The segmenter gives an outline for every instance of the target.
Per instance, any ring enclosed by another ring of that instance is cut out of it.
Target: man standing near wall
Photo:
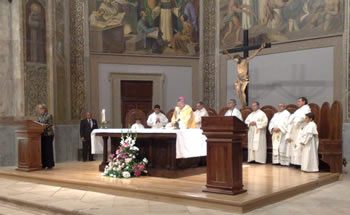
[[[86,118],[80,121],[80,135],[83,146],[83,161],[86,162],[88,158],[89,160],[90,161],[94,161],[93,156],[91,153],[91,133],[93,130],[98,128],[98,125],[96,120],[94,119],[92,119],[90,111],[86,113]]]

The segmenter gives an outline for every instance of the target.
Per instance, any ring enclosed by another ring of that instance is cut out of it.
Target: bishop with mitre
[[[177,106],[174,111],[171,121],[171,126],[173,127],[178,123],[180,129],[192,128],[196,128],[195,117],[192,108],[188,105],[185,104],[185,100],[184,97],[179,97],[178,99]]]
[[[258,163],[266,163],[266,151],[267,147],[266,138],[266,128],[268,123],[268,119],[266,115],[263,111],[260,110],[258,102],[253,102],[251,106],[253,112],[249,114],[245,121],[249,128],[248,133],[248,162],[250,162],[254,161]]]

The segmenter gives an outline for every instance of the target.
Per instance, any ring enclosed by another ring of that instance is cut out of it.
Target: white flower
[[[130,148],[131,150],[135,151],[139,151],[139,148],[135,146],[134,146]]]
[[[126,158],[125,161],[127,165],[129,163],[133,160],[130,158]]]
[[[122,169],[119,167],[118,166],[117,171],[120,171]]]
[[[134,155],[131,157],[134,159],[137,157]]]
[[[144,157],[143,162],[147,164],[148,162],[147,158],[145,158]]]
[[[122,176],[125,178],[130,178],[131,176],[129,172],[125,171],[123,173],[122,171]]]

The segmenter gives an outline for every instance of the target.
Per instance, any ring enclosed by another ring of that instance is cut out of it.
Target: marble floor
[[[120,179],[102,176],[98,171],[99,161],[94,162],[67,162],[57,164],[53,170],[45,170],[28,172],[16,171],[16,167],[4,167],[0,168],[0,177],[23,181],[83,190],[134,198],[184,204],[199,207],[203,207],[213,209],[217,209],[234,212],[246,212],[270,204],[333,182],[339,180],[339,174],[334,174],[325,172],[315,173],[305,173],[292,167],[288,168],[280,166],[252,164],[244,164],[242,173],[244,188],[249,191],[238,195],[224,195],[220,194],[203,192],[207,179],[205,173],[173,179],[156,177],[144,176],[136,178],[124,179]]]
[[[135,215],[145,215],[149,214],[160,215],[180,214],[189,215],[218,215],[235,214],[218,210],[206,209],[178,204],[165,203],[151,200],[144,200],[118,196],[88,191],[79,190],[33,183],[17,181],[3,178],[0,178],[0,214],[8,215],[53,214],[74,214],[95,215],[99,214],[104,215]],[[296,214],[300,215],[307,214],[309,215],[350,214],[350,174],[350,167],[347,167],[341,180],[305,193],[296,196],[280,202],[252,211],[245,214],[252,215],[277,215],[281,214],[288,215]],[[23,205],[31,205],[31,203],[36,206],[31,213],[29,209],[23,209]],[[40,212],[35,212],[35,209],[51,211],[46,213]]]

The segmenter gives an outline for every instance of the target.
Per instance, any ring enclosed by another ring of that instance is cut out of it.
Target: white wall
[[[333,102],[333,57],[333,47],[321,48],[297,51],[258,56],[251,61],[250,66],[249,101],[258,101],[263,105],[272,105],[276,106],[279,102],[284,102],[288,104],[295,103],[297,98],[301,96],[307,97],[310,103],[315,103],[321,105],[324,101]],[[227,63],[227,98],[235,98],[234,82],[237,74],[236,65],[231,59]]]
[[[162,73],[164,76],[164,88],[163,97],[164,105],[160,108],[166,112],[171,109],[175,107],[178,96],[184,96],[187,104],[192,105],[192,67],[170,66],[139,65],[115,64],[99,64],[98,70],[99,72],[99,105],[100,109],[105,108],[106,110],[106,118],[109,122],[111,119],[112,110],[111,83],[108,79],[110,73],[116,72],[131,73]]]

